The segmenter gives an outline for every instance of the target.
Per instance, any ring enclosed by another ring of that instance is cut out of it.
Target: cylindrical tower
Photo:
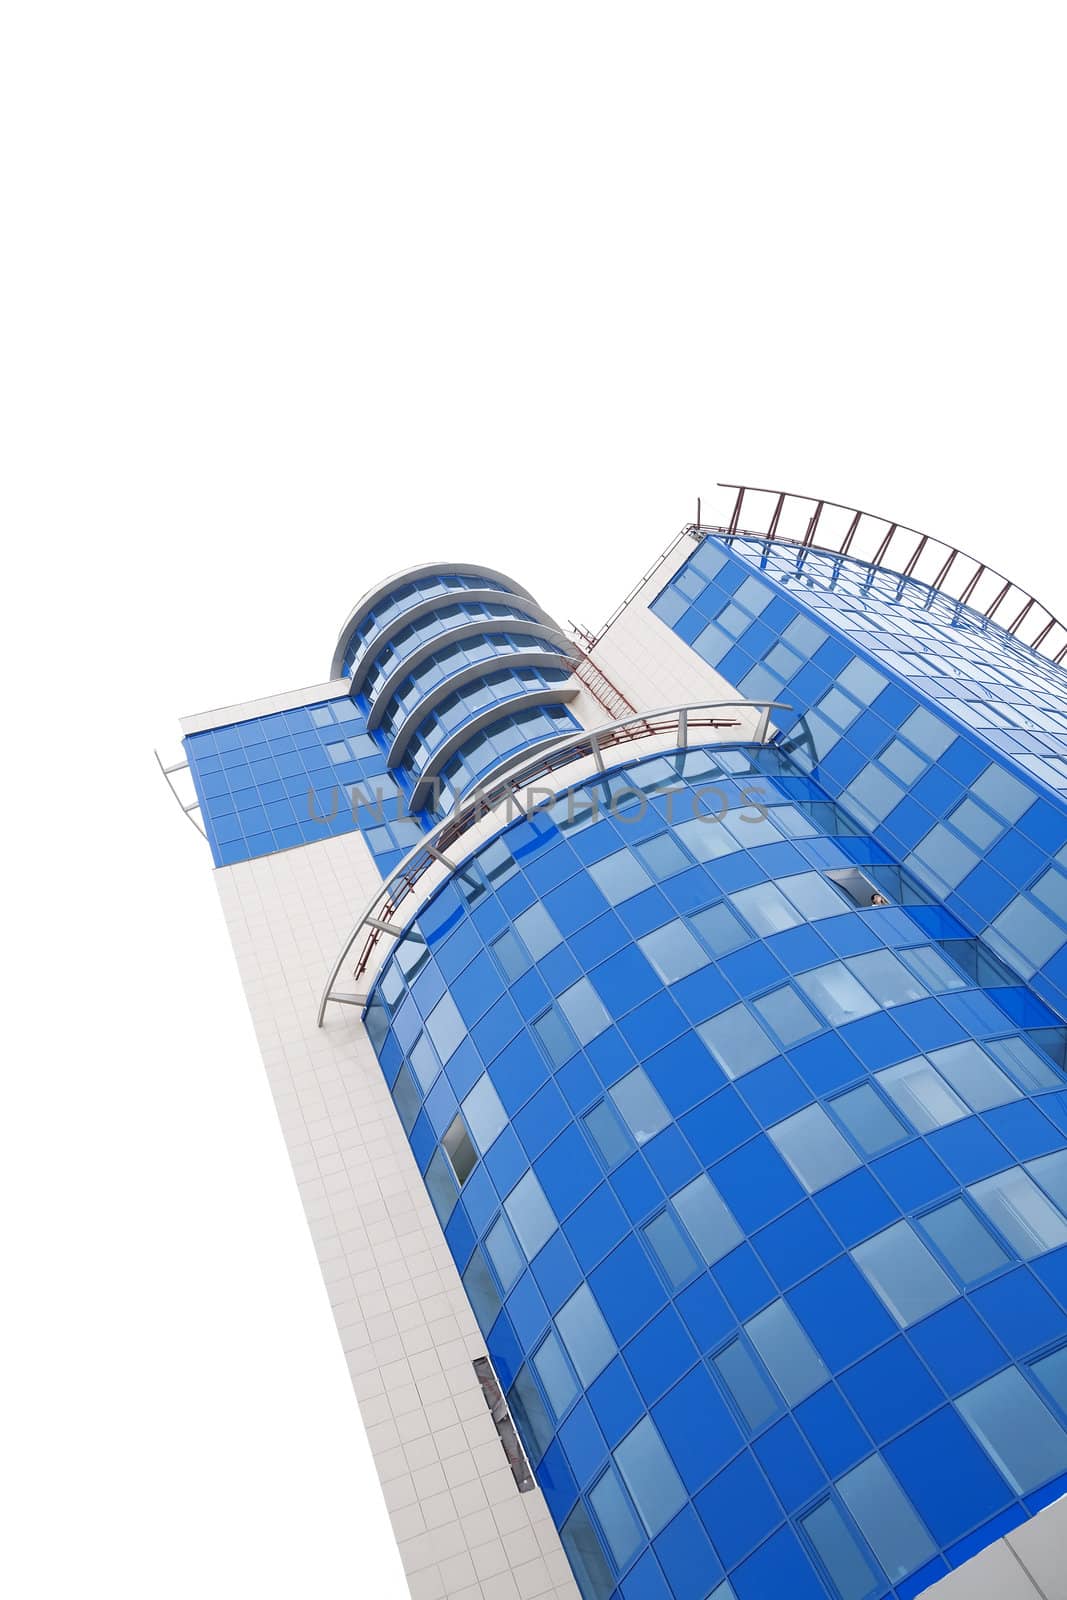
[[[391,768],[406,787],[411,812],[447,810],[461,795],[519,749],[578,727],[565,706],[578,690],[570,676],[569,642],[556,623],[521,586],[492,569],[468,565],[435,563],[403,571],[374,588],[358,604],[339,633],[331,674],[349,678],[351,695],[366,712],[368,732],[376,735]]]

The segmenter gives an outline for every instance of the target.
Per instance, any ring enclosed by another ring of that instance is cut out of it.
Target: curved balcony
[[[495,569],[476,564],[438,562],[423,564],[398,572],[375,586],[358,601],[340,630],[331,663],[331,678],[343,676],[346,652],[367,618],[392,595],[411,601],[393,610],[387,606],[380,626],[365,637],[356,657],[399,617],[413,614],[416,606],[423,605],[427,610],[452,596],[473,595],[480,590],[490,591],[493,599],[499,599],[502,592],[505,597],[529,601],[533,598],[523,587]],[[428,580],[443,580],[432,588]],[[410,596],[401,593],[410,589]]]
[[[420,727],[437,708],[453,694],[471,686],[480,679],[493,676],[501,669],[519,671],[525,668],[545,672],[567,671],[569,663],[566,656],[557,651],[531,648],[493,656],[461,667],[424,695],[402,721],[391,743],[388,755],[388,766],[392,768],[400,764]],[[502,706],[509,704],[505,699],[495,702]],[[577,691],[576,686],[571,692],[571,698]]]

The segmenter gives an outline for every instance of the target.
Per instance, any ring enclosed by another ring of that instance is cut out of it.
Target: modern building
[[[937,540],[829,503],[734,488],[717,524],[687,526],[597,636],[566,631],[510,576],[456,560],[413,569],[372,587],[343,624],[324,683],[183,720],[186,758],[261,1048],[415,1600],[907,1600],[920,1593],[1027,1600],[1067,1591],[1067,1294],[1067,630],[1018,586]]]

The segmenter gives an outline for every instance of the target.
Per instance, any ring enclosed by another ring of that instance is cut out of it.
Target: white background
[[[338,625],[362,590],[387,572],[425,558],[483,559],[511,573],[556,613],[596,627],[721,478],[824,494],[921,527],[994,562],[1067,614],[1063,537],[1062,118],[1051,5],[436,5],[34,3],[10,7],[1,46],[4,498],[13,490],[4,573],[8,1058],[3,1137],[5,1459],[3,1558],[12,1596],[396,1596],[403,1589],[335,1335],[222,929],[206,850],[162,786],[151,747],[176,754],[177,715],[324,679]]]

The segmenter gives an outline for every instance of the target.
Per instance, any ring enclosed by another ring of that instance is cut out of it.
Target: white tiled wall
[[[217,870],[216,879],[269,1078],[414,1600],[579,1600],[578,1591],[540,1490],[519,1494],[471,1366],[486,1349],[356,1009],[331,1007],[323,1030],[314,1026],[319,994],[341,943],[381,880],[360,835],[355,833]]]

